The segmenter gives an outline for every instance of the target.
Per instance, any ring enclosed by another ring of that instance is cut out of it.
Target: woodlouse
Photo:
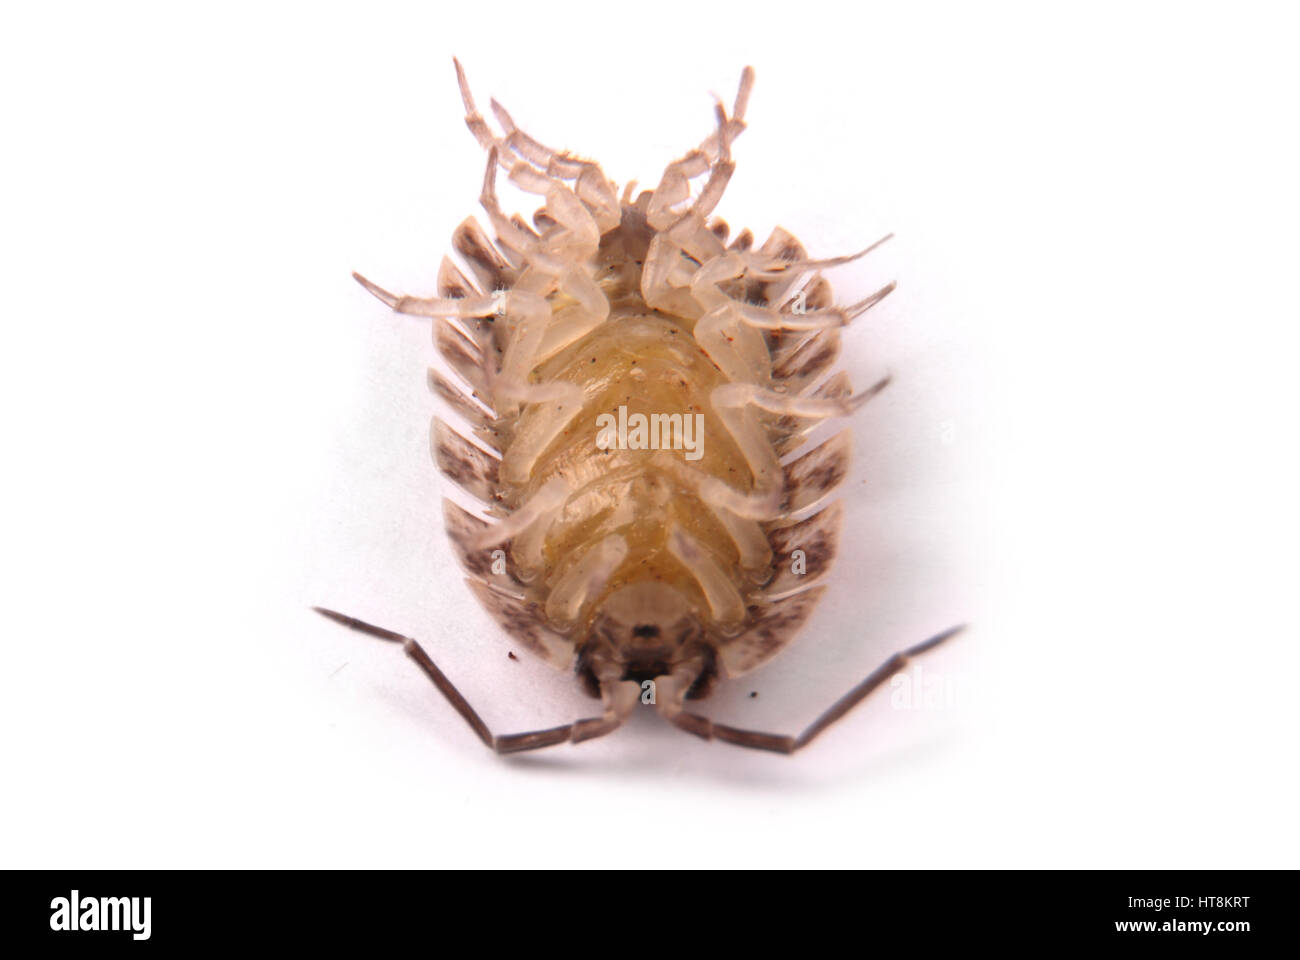
[[[835,555],[842,511],[830,496],[849,470],[848,430],[802,453],[814,425],[850,413],[887,386],[888,378],[854,396],[845,372],[828,375],[840,348],[838,329],[884,299],[893,283],[848,307],[835,306],[823,270],[867,254],[812,260],[794,237],[779,227],[757,250],[747,229],[727,245],[728,225],[711,216],[734,169],[731,146],[741,131],[755,73],[746,66],[732,110],[717,104],[715,129],[699,146],[667,166],[657,188],[633,196],[634,182],[618,194],[596,163],[546,147],[520,130],[498,102],[490,105],[504,135],[495,134],[478,111],[459,61],[455,66],[469,129],[488,154],[480,199],[495,238],[470,217],[454,232],[453,245],[471,274],[444,257],[435,298],[393,295],[359,275],[357,281],[396,312],[433,318],[436,347],[463,384],[430,370],[430,387],[467,423],[479,444],[435,418],[432,447],[440,470],[484,505],[484,518],[444,500],[446,527],[477,598],[514,640],[555,666],[574,669],[589,693],[603,700],[600,715],[549,729],[495,736],[415,640],[320,607],[317,612],[371,635],[400,642],[485,743],[502,754],[588,739],[615,731],[638,702],[652,703],[669,722],[703,738],[787,753],[802,747],[916,656],[958,632],[956,627],[890,658],[796,737],[720,725],[686,709],[685,701],[705,696],[716,679],[737,677],[766,662],[788,644],[826,589],[816,584]],[[545,198],[531,221],[502,212],[495,188],[499,167],[523,190]]]

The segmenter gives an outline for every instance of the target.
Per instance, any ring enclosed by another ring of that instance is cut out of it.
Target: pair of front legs
[[[556,727],[508,735],[495,735],[416,640],[325,608],[315,607],[316,612],[347,627],[387,641],[401,643],[408,656],[415,661],[486,746],[501,754],[533,750],[565,742],[578,742],[611,733],[621,725],[640,699],[640,687],[634,682],[603,678],[601,683],[603,714]],[[778,735],[720,724],[681,708],[682,696],[693,678],[668,676],[660,679],[656,702],[662,714],[679,728],[707,740],[716,739],[740,746],[789,754],[805,746],[884,683],[907,666],[911,659],[928,651],[959,633],[965,627],[959,626],[947,630],[919,644],[893,655],[871,674],[831,706],[797,736]]]

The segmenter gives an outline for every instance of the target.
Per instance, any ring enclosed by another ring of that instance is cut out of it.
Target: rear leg
[[[781,735],[734,727],[714,722],[702,716],[683,711],[669,718],[677,726],[704,739],[717,739],[739,746],[789,754],[806,746],[824,731],[891,678],[906,668],[912,659],[925,653],[955,636],[966,628],[962,625],[951,628],[917,645],[895,654],[823,713],[797,736]]]
[[[543,748],[565,742],[579,742],[608,734],[619,728],[639,700],[640,688],[636,683],[601,678],[601,696],[604,708],[602,715],[551,728],[506,735],[494,735],[470,704],[428,655],[416,640],[326,608],[312,607],[317,613],[349,628],[387,641],[400,643],[409,657],[416,662],[446,699],[456,710],[485,745],[500,754],[513,753]]]

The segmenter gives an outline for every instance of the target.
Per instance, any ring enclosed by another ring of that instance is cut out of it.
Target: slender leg
[[[566,253],[585,256],[594,254],[599,244],[601,229],[591,210],[575,191],[559,178],[538,172],[521,161],[511,167],[509,176],[512,182],[525,191],[545,198],[547,214],[564,229],[558,236],[548,238],[544,245],[546,252],[559,255]]]
[[[621,214],[613,189],[598,165],[548,148],[518,128],[509,114],[500,104],[492,100],[492,109],[506,133],[505,140],[497,138],[476,108],[464,71],[458,60],[453,58],[462,99],[466,112],[466,123],[480,145],[490,153],[491,163],[509,171],[516,166],[515,157],[520,158],[531,172],[551,175],[559,179],[576,181],[574,189],[598,223],[602,233],[618,225]]]
[[[754,70],[747,66],[743,71],[732,115],[728,118],[725,106],[720,102],[714,107],[718,126],[701,145],[668,166],[658,187],[653,193],[646,218],[659,231],[671,225],[684,211],[676,208],[688,198],[690,180],[711,170],[710,180],[689,211],[700,214],[701,221],[717,204],[734,170],[734,165],[730,161],[730,144],[745,128],[744,118],[754,79]]]
[[[402,644],[408,656],[416,662],[448,701],[464,719],[483,743],[501,755],[542,748],[569,741],[578,742],[611,733],[621,725],[637,700],[640,687],[634,683],[621,683],[602,686],[602,698],[606,707],[603,715],[551,728],[507,735],[494,735],[469,703],[415,640],[328,609],[313,607],[316,612],[351,629],[385,640]]]
[[[393,294],[354,272],[353,277],[369,292],[396,312],[419,316],[469,318],[504,317],[508,330],[500,371],[483,365],[481,352],[454,349],[440,336],[439,347],[455,369],[482,395],[500,418],[517,417],[521,404],[542,404],[545,408],[506,464],[506,479],[516,483],[526,480],[536,458],[580,411],[583,395],[581,388],[564,380],[534,385],[528,378],[541,356],[556,352],[607,317],[609,301],[585,272],[572,268],[554,280],[557,288],[575,301],[557,321],[545,296],[520,287],[488,296],[480,294],[459,298],[418,298]]]
[[[603,233],[619,224],[621,217],[620,205],[611,185],[598,164],[565,154],[545,146],[518,128],[506,110],[497,101],[491,100],[492,109],[506,134],[505,145],[536,168],[564,180],[574,180],[575,193],[587,204]]]
[[[520,267],[532,264],[537,264],[553,271],[558,265],[553,258],[545,256],[540,249],[540,238],[533,232],[521,227],[503,212],[500,206],[495,185],[498,162],[498,151],[496,146],[490,148],[480,195],[480,203],[497,233],[497,242],[505,255]]]
[[[782,314],[778,308],[734,302],[734,307],[744,322],[760,329],[791,331],[810,331],[845,326],[887,297],[896,288],[896,284],[891,282],[858,302],[844,307],[834,307],[797,314]]]
[[[648,305],[695,319],[701,312],[685,290],[673,289],[684,285],[673,281],[674,274],[684,265],[684,253],[700,264],[723,254],[722,242],[707,224],[706,218],[719,201],[734,170],[730,157],[730,137],[739,132],[731,130],[724,106],[716,106],[718,125],[715,155],[698,148],[668,165],[658,187],[651,193],[645,220],[657,231],[648,251],[642,275],[642,295]],[[681,205],[688,202],[690,180],[706,171],[710,174],[706,185],[694,202],[683,209]]]
[[[931,650],[964,630],[965,624],[949,629],[919,644],[893,655],[865,679],[830,707],[798,736],[780,735],[738,728],[713,722],[700,715],[683,712],[668,716],[670,720],[679,727],[704,739],[716,739],[740,746],[789,754],[805,746],[874,691],[907,666],[911,659]]]
[[[710,397],[711,405],[745,458],[753,479],[750,490],[743,491],[714,476],[699,479],[698,494],[710,507],[728,511],[740,518],[763,521],[775,519],[779,511],[798,511],[810,506],[836,486],[842,476],[840,465],[847,462],[848,449],[824,445],[808,455],[817,459],[805,469],[797,471],[793,464],[783,469],[751,407],[790,417],[819,420],[847,415],[881,392],[891,380],[885,377],[863,393],[845,397],[792,397],[746,383],[727,383],[714,388]]]
[[[647,218],[656,229],[663,229],[675,222],[683,211],[677,208],[689,199],[689,186],[691,180],[709,171],[712,165],[708,157],[699,150],[692,150],[666,167],[659,184],[653,192]]]
[[[416,316],[476,318],[492,317],[501,312],[502,300],[481,294],[457,298],[420,298],[394,294],[380,287],[355,271],[351,276],[365,289],[395,312]]]
[[[488,296],[480,294],[456,299],[442,297],[420,298],[390,293],[355,272],[353,278],[369,292],[396,312],[410,315],[443,318],[453,317],[465,319],[504,316],[511,325],[500,372],[485,368],[483,377],[478,374],[474,362],[456,369],[474,385],[491,395],[491,405],[498,415],[506,418],[516,416],[520,403],[556,403],[553,418],[564,417],[554,430],[557,434],[577,411],[575,404],[582,391],[570,384],[531,385],[528,380],[552,319],[551,309],[545,297],[520,287]],[[608,311],[608,304],[595,284],[580,284],[581,276],[561,277],[560,289],[573,295],[580,308],[585,309],[584,300],[594,311],[600,303]]]
[[[715,409],[742,407],[750,405],[775,414],[799,418],[822,419],[847,416],[884,390],[892,380],[887,375],[862,392],[845,397],[834,398],[793,396],[746,383],[732,383],[721,385],[715,389],[711,399]]]

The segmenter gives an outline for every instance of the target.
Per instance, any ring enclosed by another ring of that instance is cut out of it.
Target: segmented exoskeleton
[[[504,753],[599,736],[618,728],[652,682],[655,707],[673,724],[698,735],[786,753],[801,747],[917,654],[951,635],[952,630],[892,658],[796,738],[719,725],[685,709],[685,699],[705,696],[716,677],[737,677],[770,659],[792,639],[826,589],[816,583],[835,555],[841,511],[829,498],[849,470],[848,429],[805,452],[809,432],[822,420],[847,415],[886,386],[886,379],[855,396],[844,372],[826,377],[841,348],[838,329],[888,296],[893,283],[850,306],[836,306],[821,269],[850,262],[872,250],[830,259],[811,259],[796,239],[779,227],[757,250],[747,229],[728,244],[728,225],[711,217],[733,172],[732,143],[742,131],[754,73],[746,67],[731,113],[718,103],[715,128],[702,143],[666,168],[657,188],[634,195],[634,182],[619,194],[596,163],[550,149],[521,131],[501,105],[491,102],[501,136],[479,114],[459,62],[455,63],[468,126],[488,155],[481,196],[493,237],[470,216],[452,239],[470,275],[444,257],[434,298],[393,295],[358,275],[357,281],[396,312],[433,317],[436,346],[462,384],[431,370],[430,385],[471,428],[478,444],[435,419],[432,446],[441,471],[484,505],[483,517],[444,500],[446,527],[478,599],[512,637],[555,666],[574,667],[589,691],[604,702],[601,715],[547,730],[496,737],[415,641],[327,610],[321,613],[405,646],[486,743]],[[522,189],[545,199],[531,221],[502,212],[495,189],[499,168]]]

